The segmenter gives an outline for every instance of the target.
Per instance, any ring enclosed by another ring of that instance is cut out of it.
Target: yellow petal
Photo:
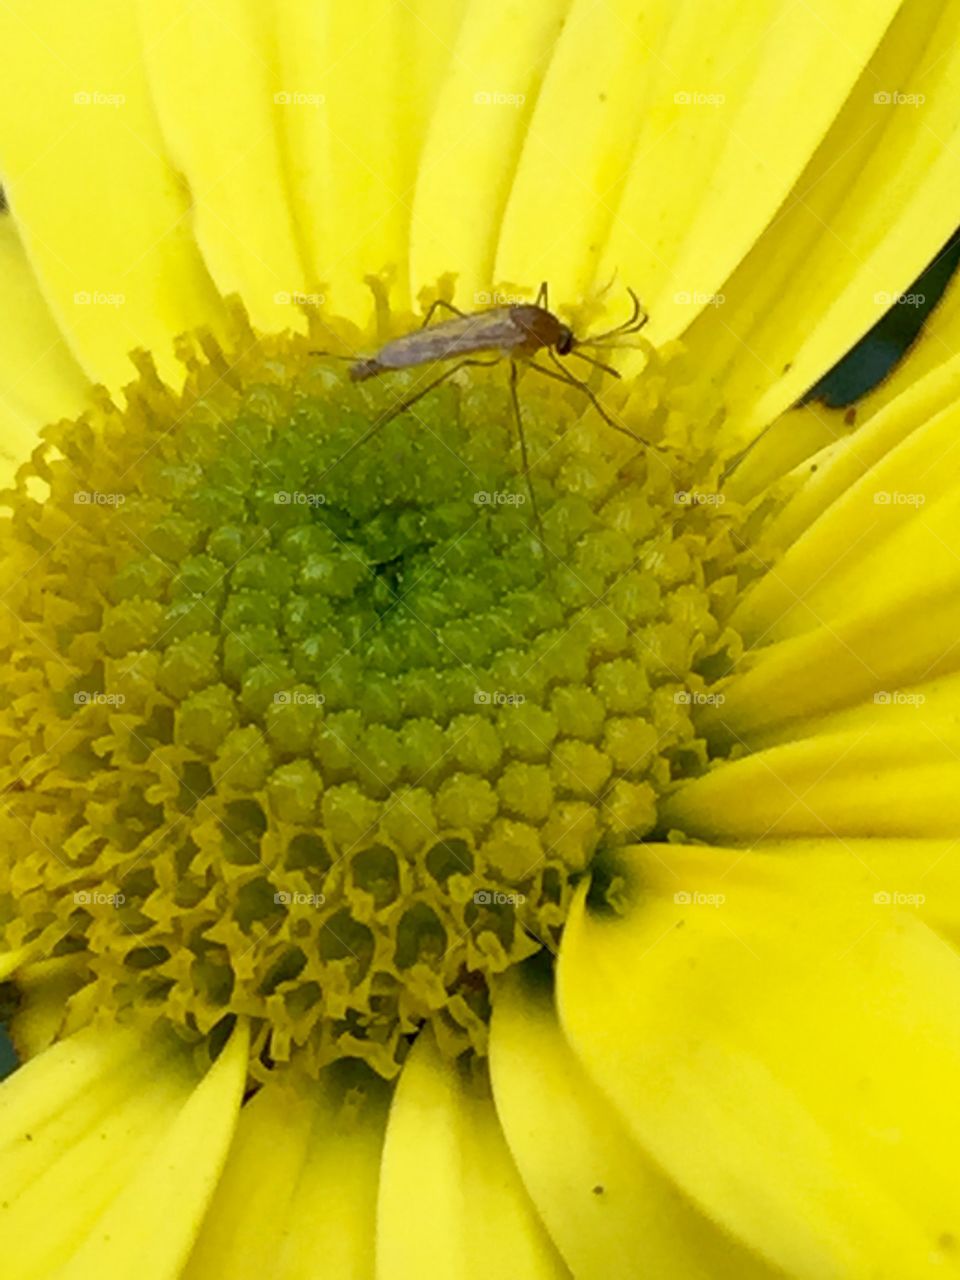
[[[4,50],[5,73],[0,84],[0,135],[3,139],[3,180],[27,254],[56,322],[86,375],[116,388],[131,380],[134,371],[125,354],[135,346],[150,346],[170,378],[178,376],[170,341],[179,332],[219,317],[219,302],[198,253],[189,228],[190,201],[165,155],[147,85],[135,13],[125,0],[104,0],[92,22],[88,11],[64,0],[37,5],[27,0],[12,0],[0,9],[0,45]]]
[[[545,1280],[569,1275],[535,1213],[506,1146],[488,1089],[481,1081],[467,1081],[455,1065],[441,1056],[430,1032],[420,1033],[400,1078],[390,1112],[381,1175],[377,1237],[377,1275],[380,1280],[413,1280],[427,1275],[448,1280],[487,1280],[492,1276],[509,1276],[518,1280]]]
[[[954,548],[960,511],[960,490],[949,462],[956,448],[958,415],[951,401],[960,371],[952,362],[929,376],[920,386],[883,410],[867,425],[859,450],[855,439],[824,463],[825,481],[799,493],[797,509],[771,528],[772,547],[761,544],[756,560],[774,563],[743,600],[732,618],[752,645],[722,691],[724,701],[704,711],[700,726],[712,738],[753,741],[788,723],[852,705],[873,695],[948,674],[960,665],[957,636],[960,563]],[[778,559],[777,547],[792,530],[796,540]],[[798,537],[796,524],[824,509]]]
[[[141,1280],[176,1280],[191,1248],[225,1160],[240,1107],[247,1068],[248,1036],[245,1024],[238,1024],[219,1058],[168,1120],[161,1135],[105,1210],[91,1225],[91,1232],[58,1274],[58,1280],[90,1280],[106,1276],[135,1275]]]
[[[724,305],[699,319],[686,336],[695,362],[722,380],[744,436],[752,436],[818,380],[879,318],[892,299],[904,292],[954,230],[960,175],[952,154],[960,137],[956,88],[960,67],[960,49],[953,38],[960,15],[957,1],[934,5],[927,0],[906,0],[820,148],[786,199],[785,206],[723,288]]]
[[[772,547],[787,547],[852,485],[917,429],[950,408],[960,395],[960,359],[951,359],[905,389],[902,394],[874,415],[868,423],[846,438],[826,448],[803,469],[803,483],[771,524],[766,536]],[[937,480],[930,472],[924,478],[924,491],[927,479]]]
[[[0,1180],[3,1186],[0,1237],[6,1254],[16,1245],[18,1280],[46,1280],[58,1267],[70,1265],[76,1251],[157,1143],[188,1096],[196,1077],[183,1053],[177,1054],[169,1040],[144,1040],[130,1031],[107,1031],[88,1030],[62,1041],[15,1072],[0,1088]]]
[[[235,1280],[257,1280],[268,1275],[275,1280],[310,1280],[319,1274],[357,1278],[373,1276],[377,1187],[386,1111],[386,1091],[372,1076],[363,1102],[348,1099],[343,1088],[306,1081],[268,1084],[242,1109],[237,1131],[224,1171],[183,1280],[203,1280],[220,1274]]]
[[[418,170],[411,228],[412,288],[434,285],[441,274],[454,271],[458,277],[457,297],[468,310],[486,300],[477,294],[490,290],[503,214],[538,93],[571,0],[542,0],[535,5],[516,0],[472,0],[468,7],[433,114]],[[516,280],[528,285],[536,273],[529,262]]]
[[[592,282],[605,286],[614,274],[640,292],[651,313],[650,334],[658,343],[686,330],[698,313],[722,301],[722,285],[773,215],[822,137],[879,40],[897,4],[855,0],[834,7],[829,25],[810,21],[808,13],[785,0],[750,0],[732,7],[657,1],[640,5],[628,2],[619,5],[575,4],[537,106],[508,210],[498,267],[511,280],[525,266],[527,274],[557,276],[557,297],[576,296]]]
[[[452,55],[466,0],[357,0],[347,6],[334,0],[306,5],[299,0],[277,0],[277,24],[281,85],[290,100],[276,109],[289,164],[297,219],[305,246],[310,275],[336,312],[364,324],[371,310],[372,298],[363,276],[387,272],[395,282],[390,295],[393,305],[409,306],[409,242],[414,190],[424,137]],[[450,207],[457,192],[448,184],[444,221],[452,224],[462,213]],[[448,259],[439,270],[448,271],[459,264]]]
[[[950,462],[955,453],[960,460],[960,359],[912,390],[876,419],[861,434],[820,464],[801,497],[764,534],[769,545],[786,547],[772,571],[745,596],[731,623],[748,637],[762,636],[767,643],[807,631],[841,614],[853,594],[865,593],[876,579],[882,559],[885,574],[891,574],[898,541],[925,534],[935,541],[959,489]],[[834,500],[805,531],[796,528],[801,505],[807,517],[832,496]]]
[[[11,216],[0,216],[0,278],[3,282],[1,298],[4,319],[0,329],[0,409],[5,424],[0,442],[0,457],[13,471],[35,444],[37,430],[51,420],[78,415],[85,407],[89,383],[68,351],[31,268]]]
[[[10,1025],[11,1037],[21,1059],[26,1060],[32,1058],[47,1048],[61,1031],[65,1020],[67,1000],[82,983],[82,963],[78,966],[77,957],[68,955],[39,961],[17,968],[16,981],[20,1002]]]
[[[537,281],[547,279],[557,300],[578,300],[594,282],[600,252],[612,220],[637,133],[649,103],[657,71],[656,47],[670,21],[668,2],[639,6],[632,0],[613,0],[599,6],[591,0],[577,0],[571,5],[537,97],[516,110],[525,113],[527,128],[503,219],[494,272],[495,281]],[[504,115],[510,106],[487,108]]]
[[[882,690],[867,702],[833,715],[793,723],[775,735],[785,741],[734,761],[722,763],[702,777],[685,783],[662,804],[661,819],[666,826],[706,839],[753,840],[811,835],[860,836],[947,836],[960,830],[960,677],[953,676],[907,689]]]
[[[638,1276],[706,1280],[725,1274],[740,1280],[773,1276],[772,1271],[716,1228],[658,1168],[626,1130],[618,1114],[587,1075],[561,1034],[548,987],[515,977],[498,993],[491,1029],[491,1077],[497,1109],[510,1149],[533,1201],[573,1275],[584,1280],[631,1280]]]
[[[582,890],[566,926],[559,962],[558,993],[562,1026],[588,1072],[615,1106],[634,1137],[714,1220],[793,1276],[872,1276],[892,1280],[959,1273],[955,1244],[960,1224],[960,1187],[954,1175],[960,1116],[955,1084],[960,1064],[960,956],[913,912],[892,912],[864,890],[861,868],[842,846],[827,846],[817,862],[788,854],[677,847],[626,850],[621,863],[631,904],[624,917],[587,909]]]
[[[189,185],[196,237],[210,271],[221,292],[238,292],[255,324],[265,328],[305,327],[305,320],[290,298],[310,291],[290,206],[289,179],[280,140],[282,105],[274,97],[283,90],[270,8],[253,0],[207,0],[200,6],[185,0],[141,0],[138,4],[147,69],[166,148]]]
[[[933,373],[939,371],[960,353],[960,276],[955,275],[948,285],[943,296],[925,320],[920,334],[894,368],[852,406],[835,409],[816,401],[788,410],[775,421],[738,468],[734,487],[726,489],[742,497],[754,495],[793,465],[836,440],[851,439],[838,450],[829,450],[816,459],[818,466],[807,489],[815,488],[812,481],[823,478],[823,464],[839,453],[849,454],[851,448],[857,451],[872,419],[896,400],[909,395]],[[787,520],[800,513],[792,503]]]

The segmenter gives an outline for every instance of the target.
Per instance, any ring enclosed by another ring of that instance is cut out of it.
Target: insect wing
[[[389,343],[379,354],[380,361],[390,367],[401,367],[485,351],[501,349],[511,349],[526,338],[526,332],[512,320],[510,308],[503,307],[446,321],[404,336]]]

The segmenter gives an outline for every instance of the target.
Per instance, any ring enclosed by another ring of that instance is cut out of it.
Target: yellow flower
[[[821,11],[782,0],[713,7],[662,0],[101,1],[9,0],[0,9],[0,169],[10,212],[0,215],[0,397],[9,517],[3,521],[0,962],[22,1065],[0,1089],[0,1250],[19,1280],[206,1277],[909,1277],[960,1273],[958,779],[958,287],[952,286],[913,352],[852,414],[794,404],[904,292],[954,230],[960,190],[957,3],[844,0]],[[354,386],[316,348],[369,353],[443,297],[470,311],[534,296],[541,280],[579,335],[619,324],[635,287],[651,316],[641,344],[605,354],[623,376],[590,375],[614,431],[579,388],[521,373],[523,460],[504,367],[460,376],[383,425],[387,409],[426,386],[425,370]]]

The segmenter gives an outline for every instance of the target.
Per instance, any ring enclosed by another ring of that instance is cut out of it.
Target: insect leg
[[[441,308],[445,309],[462,318],[466,313],[444,299],[438,298],[431,303],[422,322],[421,329],[425,329],[429,324],[435,311]]]
[[[652,447],[651,443],[614,420],[602,406],[595,394],[584,381],[569,372],[554,355],[550,350],[548,355],[558,368],[559,372],[546,368],[532,360],[527,362],[529,366],[545,376],[559,382],[576,387],[585,395],[601,417],[611,428],[630,437],[636,443]]]
[[[546,547],[544,532],[541,518],[530,473],[529,458],[523,425],[517,384],[518,376],[517,361],[510,360],[510,387],[523,466],[526,485],[531,503],[531,507],[537,531],[537,535],[542,546]]]
[[[544,309],[549,310],[548,294],[548,282],[544,280],[541,285],[535,300],[534,306],[542,306]]]
[[[327,475],[357,448],[366,443],[397,417],[410,408],[431,391],[440,385],[464,367],[473,366],[486,366],[498,364],[502,357],[498,356],[491,360],[467,359],[459,361],[430,382],[413,395],[395,405],[373,424],[341,454],[321,476],[321,481]]]

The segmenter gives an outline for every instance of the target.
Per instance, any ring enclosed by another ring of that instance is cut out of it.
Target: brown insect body
[[[529,358],[545,348],[555,349],[559,354],[568,354],[574,343],[573,331],[546,308],[535,304],[494,307],[485,311],[457,317],[402,336],[386,343],[374,357],[357,361],[350,369],[351,380],[362,381],[386,372],[473,354],[498,351],[513,358]]]

